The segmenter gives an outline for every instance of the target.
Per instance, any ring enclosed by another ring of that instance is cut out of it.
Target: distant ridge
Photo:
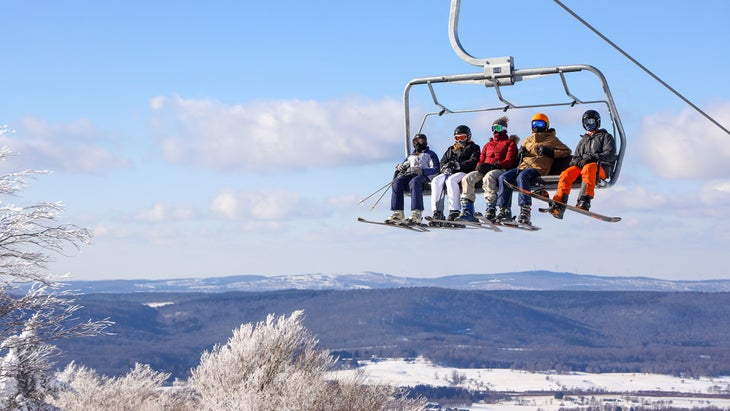
[[[156,280],[121,280],[69,281],[66,288],[82,294],[91,293],[191,292],[217,293],[235,291],[270,291],[290,289],[311,290],[333,290],[378,289],[420,287],[436,287],[461,290],[523,290],[546,291],[662,291],[691,292],[730,292],[730,280],[678,281],[663,280],[646,277],[613,277],[545,271],[527,271],[520,272],[489,274],[466,274],[429,278],[399,277],[382,273],[364,272],[349,274],[303,274],[276,276],[244,275],[221,277]]]

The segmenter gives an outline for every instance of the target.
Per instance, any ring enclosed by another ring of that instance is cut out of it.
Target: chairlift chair
[[[426,77],[413,79],[406,85],[403,97],[405,116],[405,156],[411,153],[411,117],[410,94],[413,87],[426,85],[437,110],[425,114],[418,129],[420,133],[429,117],[452,114],[497,111],[506,112],[510,110],[566,106],[573,107],[580,104],[603,104],[608,112],[612,127],[612,132],[617,144],[617,157],[614,164],[602,164],[608,177],[598,181],[596,188],[607,188],[613,186],[618,180],[626,146],[626,138],[622,124],[605,77],[597,68],[589,65],[573,65],[520,69],[515,69],[513,56],[477,59],[465,51],[459,41],[458,34],[458,24],[460,8],[460,0],[451,0],[449,27],[449,36],[452,47],[458,56],[467,63],[484,68],[481,72],[465,74]],[[537,104],[519,105],[507,100],[502,93],[502,88],[514,85],[520,81],[545,77],[559,75],[567,99]],[[439,101],[433,86],[440,83],[473,84],[493,89],[500,104],[496,106],[451,110]],[[604,98],[597,100],[581,100],[572,93],[568,86],[567,75],[584,71],[595,74],[602,86]],[[542,177],[546,189],[556,189],[560,172],[568,167],[568,160],[563,162],[557,161],[547,176]]]

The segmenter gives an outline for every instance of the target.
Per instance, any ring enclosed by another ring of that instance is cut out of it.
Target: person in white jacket
[[[413,152],[402,162],[396,165],[396,176],[391,184],[392,191],[391,200],[391,216],[384,222],[395,224],[405,223],[409,225],[421,224],[424,206],[423,201],[423,186],[439,172],[440,164],[437,154],[429,149],[426,134],[416,134],[412,140]],[[411,215],[406,219],[404,213],[404,193],[407,186],[411,196]]]

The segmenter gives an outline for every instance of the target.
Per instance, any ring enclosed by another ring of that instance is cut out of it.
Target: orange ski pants
[[[600,173],[600,178],[605,180],[606,176],[605,170],[600,166],[600,171],[597,162],[593,162],[585,165],[582,169],[575,166],[571,166],[564,170],[560,175],[559,181],[557,186],[557,190],[553,198],[556,201],[562,201],[563,195],[569,195],[572,186],[575,180],[580,176],[582,176],[582,182],[584,183],[585,191],[583,194],[594,198],[594,190],[598,173]]]

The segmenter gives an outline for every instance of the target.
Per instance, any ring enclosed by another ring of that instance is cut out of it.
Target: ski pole
[[[395,179],[394,177],[394,179],[390,181],[382,187],[377,190],[368,196],[359,201],[361,205],[363,203],[381,191],[385,189],[391,185]]]
[[[390,186],[387,187],[389,188],[383,191],[383,192],[377,200],[373,205],[371,208],[371,210],[374,210],[377,205],[380,201],[385,195],[389,190],[390,188]]]

